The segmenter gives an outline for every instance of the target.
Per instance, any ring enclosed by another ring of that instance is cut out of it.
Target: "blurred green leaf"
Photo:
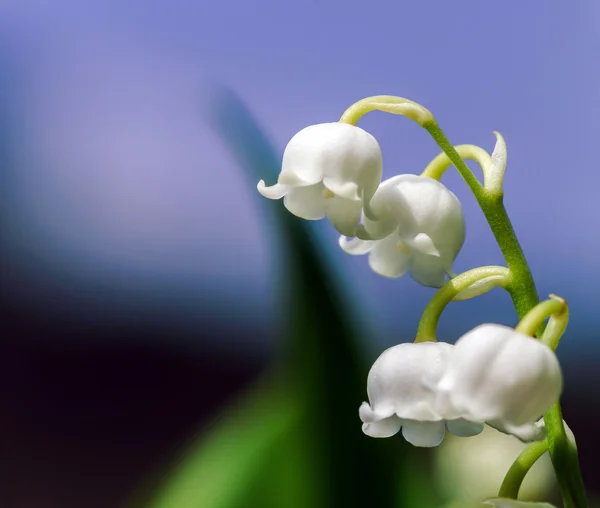
[[[357,314],[345,297],[310,224],[289,214],[280,203],[262,199],[254,189],[259,178],[274,182],[280,170],[280,158],[248,110],[234,93],[219,87],[211,97],[208,120],[249,176],[249,192],[255,192],[257,201],[267,208],[273,234],[280,242],[285,269],[280,279],[282,319],[280,344],[282,348],[274,366],[280,389],[273,395],[252,393],[232,414],[245,414],[237,419],[230,415],[222,420],[221,427],[195,445],[180,469],[164,485],[150,508],[225,508],[254,506],[277,508],[376,506],[394,506],[398,490],[410,490],[410,475],[397,478],[398,451],[407,448],[398,440],[374,440],[363,436],[357,410],[365,395],[365,384],[369,366],[351,320]],[[262,417],[247,420],[246,413]]]
[[[231,406],[219,419],[215,427],[206,432],[186,452],[186,457],[164,482],[162,488],[147,506],[151,508],[230,508],[242,506],[259,506],[254,488],[269,461],[269,457],[298,424],[301,411],[301,403],[288,397],[279,390],[263,382],[260,387]]]
[[[213,93],[209,116],[212,125],[250,177],[249,188],[277,222],[278,228],[272,233],[281,240],[286,267],[282,281],[282,306],[284,313],[281,334],[282,356],[280,366],[289,380],[306,393],[309,415],[302,429],[315,445],[315,464],[325,487],[322,505],[326,507],[383,504],[390,504],[395,486],[392,447],[381,447],[363,435],[357,410],[365,395],[365,384],[369,366],[350,318],[356,313],[335,283],[334,270],[326,264],[326,258],[310,223],[293,216],[285,209],[280,201],[267,201],[254,189],[259,179],[275,182],[280,169],[280,157],[246,107],[232,91],[220,87]]]

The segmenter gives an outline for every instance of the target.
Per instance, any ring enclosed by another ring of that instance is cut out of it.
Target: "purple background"
[[[281,151],[290,137],[305,125],[336,120],[348,105],[367,95],[396,94],[418,101],[433,111],[453,144],[473,143],[492,151],[494,129],[504,134],[509,150],[505,189],[507,206],[543,296],[553,291],[570,300],[573,320],[558,354],[564,362],[573,415],[582,417],[574,430],[593,430],[584,415],[599,409],[591,387],[600,353],[596,308],[599,273],[597,115],[600,110],[600,9],[593,0],[499,3],[471,0],[461,2],[329,1],[282,2],[273,0],[208,2],[24,1],[0,2],[0,183],[3,351],[0,362],[5,420],[2,435],[17,466],[3,473],[4,506],[28,507],[113,506],[165,460],[225,397],[258,370],[273,344],[277,313],[274,282],[279,259],[258,204],[261,198],[203,118],[213,83],[225,83],[241,95]],[[420,312],[433,293],[408,279],[386,280],[370,272],[364,257],[353,258],[326,247],[370,319],[373,353],[414,334]],[[375,113],[360,122],[379,139],[384,153],[384,178],[402,172],[419,173],[439,151],[427,133],[406,119]],[[456,271],[503,261],[486,224],[464,184],[451,169],[444,181],[463,199],[469,238],[455,265]],[[509,299],[501,291],[450,308],[441,325],[441,336],[451,341],[483,319],[515,323]],[[336,234],[328,224],[317,225],[324,241],[335,247]],[[117,461],[123,469],[113,480],[102,476]],[[221,384],[207,384],[217,363]],[[87,496],[103,487],[96,506]]]

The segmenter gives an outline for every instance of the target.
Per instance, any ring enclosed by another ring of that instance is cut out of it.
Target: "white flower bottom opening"
[[[423,447],[436,447],[443,441],[446,430],[459,437],[469,437],[481,433],[483,429],[483,424],[470,422],[464,419],[431,421],[423,421],[408,419],[402,419],[394,415],[382,419],[373,411],[368,403],[364,402],[358,411],[363,424],[362,429],[365,434],[371,437],[381,438],[390,437],[402,430],[403,437],[414,446]]]
[[[367,379],[367,389],[369,400],[360,406],[359,415],[363,423],[362,432],[372,437],[390,437],[402,430],[403,437],[415,446],[431,447],[441,444],[446,430],[458,436],[467,437],[480,433],[486,424],[526,442],[544,439],[545,429],[539,418],[558,398],[562,389],[562,375],[558,361],[550,348],[541,342],[502,325],[485,324],[477,327],[460,338],[455,345],[439,342],[405,343],[390,348],[383,352],[373,365]]]
[[[423,447],[433,447],[441,443],[447,430],[455,435],[464,437],[476,435],[483,430],[483,424],[470,422],[461,418],[447,419],[434,409],[436,393],[432,388],[441,378],[446,369],[447,361],[454,347],[449,343],[427,342],[399,344],[384,351],[374,364],[368,376],[367,387],[369,402],[365,402],[360,406],[359,415],[363,423],[362,432],[372,437],[390,437],[402,430],[403,437],[413,445]]]

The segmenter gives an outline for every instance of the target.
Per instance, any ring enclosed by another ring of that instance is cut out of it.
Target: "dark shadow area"
[[[0,469],[0,506],[7,508],[108,508],[120,506],[141,485],[156,478],[178,455],[189,439],[198,433],[213,414],[260,372],[262,366],[259,360],[236,358],[205,346],[205,337],[198,337],[198,345],[186,348],[168,344],[177,337],[161,336],[153,329],[108,327],[103,329],[81,328],[68,323],[53,323],[5,306],[1,311],[0,382],[0,446],[2,457]],[[207,328],[205,333],[218,336],[219,330]]]

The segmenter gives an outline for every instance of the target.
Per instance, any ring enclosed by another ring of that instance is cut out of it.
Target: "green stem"
[[[439,146],[445,153],[456,168],[475,196],[478,201],[485,196],[483,187],[452,145],[447,138],[435,120],[434,118],[425,123],[423,126],[429,133]]]
[[[518,315],[521,319],[540,302],[532,275],[522,249],[513,228],[503,203],[503,193],[501,189],[487,190],[482,187],[435,121],[431,120],[423,125],[440,147],[448,156],[474,194],[488,222],[496,240],[504,256],[513,278],[507,289],[510,294]],[[565,508],[587,508],[586,494],[579,467],[577,451],[569,447],[569,441],[565,433],[559,403],[557,402],[544,416],[550,453],[553,465],[559,484]]]
[[[517,314],[520,319],[539,302],[539,298],[533,277],[522,249],[513,228],[504,205],[502,196],[486,196],[480,202],[484,214],[491,228],[495,238],[505,258],[506,263],[514,277],[513,282],[508,289],[511,295]]]
[[[461,159],[468,159],[476,161],[481,167],[485,177],[486,170],[491,164],[491,157],[485,150],[475,145],[464,144],[466,145],[458,145],[454,147]],[[448,168],[452,166],[452,162],[446,153],[442,152],[432,160],[421,174],[421,176],[431,178],[439,181]]]
[[[528,472],[538,459],[549,449],[548,442],[545,440],[532,443],[519,455],[506,474],[499,491],[498,498],[508,498],[517,499],[520,488],[525,477]]]
[[[467,289],[475,283],[484,279],[490,279],[496,285],[503,287],[510,285],[512,277],[508,269],[500,266],[487,266],[473,269],[463,273],[453,278],[437,291],[426,307],[422,315],[417,332],[415,342],[436,341],[436,332],[438,323],[441,315],[446,306],[461,292]]]
[[[563,500],[564,508],[587,508],[588,504],[585,487],[581,475],[577,450],[570,440],[565,430],[560,404],[556,402],[544,416],[544,421],[547,432],[547,438],[550,453]]]
[[[494,191],[485,190],[445,135],[435,120],[431,120],[423,125],[440,147],[447,155],[461,175],[475,196],[488,222],[513,276],[512,284],[507,288],[510,294],[519,318],[523,317],[529,310],[539,303],[539,299],[533,278],[525,257],[503,203],[503,192],[498,190]]]

